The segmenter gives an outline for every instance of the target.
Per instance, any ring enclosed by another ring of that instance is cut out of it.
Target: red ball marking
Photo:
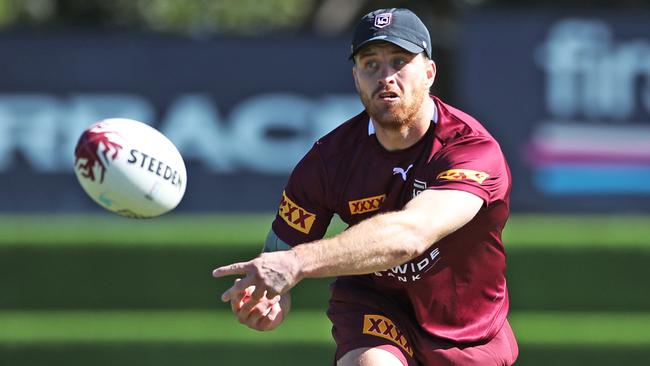
[[[115,160],[123,146],[109,139],[108,134],[114,132],[108,131],[96,131],[102,129],[103,125],[99,124],[88,130],[84,131],[77,144],[75,151],[75,168],[80,171],[82,176],[93,181],[97,180],[93,169],[96,163],[100,166],[101,175],[99,178],[99,183],[103,182],[106,170],[106,166],[100,157],[98,153],[100,149],[100,142],[103,147],[101,153],[104,158],[104,161],[109,162]],[[85,159],[85,163],[79,164],[80,159]]]

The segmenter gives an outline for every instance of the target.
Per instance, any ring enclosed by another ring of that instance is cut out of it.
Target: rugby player
[[[320,139],[296,166],[282,194],[280,206],[261,255],[253,260],[215,268],[213,276],[242,275],[222,296],[242,323],[256,330],[272,330],[286,317],[291,305],[289,290],[306,277],[334,277],[328,311],[336,347],[336,365],[512,365],[518,356],[517,343],[507,319],[509,305],[505,274],[506,253],[500,236],[509,213],[510,172],[498,143],[477,120],[428,93],[436,75],[428,29],[415,14],[406,9],[379,9],[364,16],[355,28],[350,55],[355,84],[365,110]],[[350,226],[336,237],[322,239],[334,213]]]

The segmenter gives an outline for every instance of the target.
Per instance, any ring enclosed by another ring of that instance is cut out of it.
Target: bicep
[[[462,227],[474,218],[484,204],[483,199],[476,195],[465,191],[446,189],[429,189],[422,192],[414,198],[405,206],[404,211],[421,232],[424,235],[432,242],[439,240]]]

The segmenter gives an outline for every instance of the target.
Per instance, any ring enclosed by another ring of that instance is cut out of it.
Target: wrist
[[[296,278],[296,282],[298,282],[307,276],[307,252],[305,249],[305,245],[298,245],[288,252],[293,255],[293,261],[295,264],[294,273]]]

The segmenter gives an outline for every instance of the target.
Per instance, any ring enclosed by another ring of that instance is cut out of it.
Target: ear
[[[437,70],[435,62],[432,60],[427,60],[426,73],[429,87],[431,87],[434,83]]]

